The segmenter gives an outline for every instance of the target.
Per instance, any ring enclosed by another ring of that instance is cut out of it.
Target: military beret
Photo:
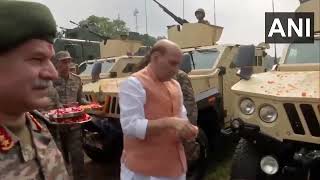
[[[39,39],[47,41],[53,43],[57,31],[56,27],[56,23],[50,11],[46,6],[39,3],[33,2],[18,1],[8,0],[0,0],[0,53],[8,51],[13,48],[14,48],[28,40],[33,39]]]

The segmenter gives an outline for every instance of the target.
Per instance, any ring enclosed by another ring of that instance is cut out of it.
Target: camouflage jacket
[[[81,104],[85,104],[85,100],[83,99],[82,84],[80,77],[72,73],[69,74],[69,79],[67,79],[67,80],[61,77],[60,77],[56,80],[53,83],[54,88],[57,90],[61,104],[69,104],[77,102]]]
[[[187,116],[189,120],[193,125],[197,125],[197,121],[198,111],[197,105],[195,101],[194,93],[190,79],[187,74],[183,71],[179,70],[179,71],[176,75],[176,79],[179,83],[180,84],[183,95],[184,105],[186,108],[187,112]]]
[[[65,180],[69,179],[62,156],[49,132],[45,126],[41,124],[27,112],[27,121],[26,125],[28,134],[26,136],[30,136],[31,144],[24,144],[14,133],[4,126],[0,126],[0,180],[22,180],[26,179],[31,180]]]

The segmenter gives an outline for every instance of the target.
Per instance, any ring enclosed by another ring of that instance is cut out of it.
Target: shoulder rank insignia
[[[0,126],[0,151],[3,152],[8,152],[14,145],[14,143],[11,137],[8,133],[4,127]]]
[[[27,115],[31,121],[31,122],[35,128],[36,130],[40,132],[41,131],[43,127],[42,126],[38,121],[32,114],[28,112]]]

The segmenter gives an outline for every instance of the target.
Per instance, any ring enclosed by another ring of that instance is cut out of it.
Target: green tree
[[[142,41],[145,46],[152,46],[157,40],[157,38],[151,36],[146,34],[142,34],[131,32],[133,33],[129,33],[129,28],[127,27],[125,22],[123,20],[119,19],[112,20],[106,17],[100,17],[93,15],[92,15],[87,18],[86,19],[79,22],[80,26],[83,27],[89,28],[89,30],[96,32],[104,36],[106,36],[112,38],[119,38],[120,35],[125,34],[129,34],[129,39]]]
[[[129,32],[129,28],[127,27],[125,22],[119,19],[113,20],[108,19],[110,18],[104,17],[100,17],[93,15],[91,15],[86,19],[79,22],[80,26],[84,26],[88,27],[91,30],[99,33],[105,36],[107,36],[111,38],[117,38],[122,34],[128,33]]]
[[[134,40],[142,41],[142,43],[146,46],[151,46],[158,40],[154,37],[150,36],[147,34],[140,34],[135,32],[131,32],[130,34],[129,32],[129,39]]]
[[[145,35],[141,35],[141,39],[140,39],[143,43],[145,46],[153,46],[155,44],[156,40],[157,39],[153,37],[148,35],[149,34],[143,34]]]

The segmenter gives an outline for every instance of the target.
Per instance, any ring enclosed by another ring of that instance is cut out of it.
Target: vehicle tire
[[[196,142],[198,142],[200,146],[200,154],[198,159],[193,161],[188,161],[188,166],[187,179],[190,180],[199,180],[203,179],[206,172],[207,167],[208,163],[208,160],[209,146],[207,137],[203,130],[199,128],[199,132]]]
[[[118,127],[112,124],[107,125],[115,128],[110,128],[102,127],[92,122],[89,122],[84,125],[83,126],[83,148],[85,152],[93,161],[100,162],[109,162],[120,161],[123,146],[121,128],[120,131],[116,130],[113,129]]]
[[[207,109],[199,111],[198,120],[197,122],[200,129],[201,128],[203,130],[208,140],[208,143],[211,150],[213,150],[216,146],[220,144],[220,142],[219,142],[221,139],[220,127],[217,121],[217,116],[216,112],[212,109]]]
[[[263,173],[260,169],[260,163],[261,153],[260,153],[255,149],[253,144],[245,139],[241,138],[235,150],[231,171],[231,180],[262,180],[266,179],[266,175],[263,175]]]

